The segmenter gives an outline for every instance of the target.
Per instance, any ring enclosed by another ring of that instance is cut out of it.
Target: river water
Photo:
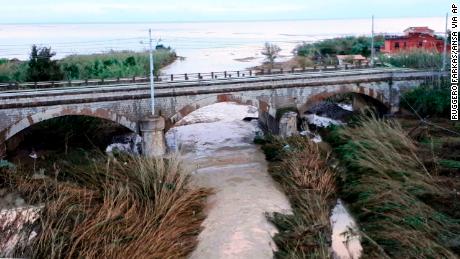
[[[313,20],[279,21],[227,22],[154,23],[87,24],[0,24],[0,58],[11,58],[28,59],[31,45],[36,44],[52,47],[57,53],[58,58],[73,54],[88,54],[104,52],[111,50],[145,50],[147,46],[148,29],[151,28],[156,41],[161,39],[160,43],[175,49],[178,55],[186,58],[176,62],[163,70],[164,73],[182,73],[205,72],[232,70],[239,70],[258,65],[264,60],[260,52],[265,42],[271,42],[281,46],[281,60],[291,57],[293,48],[301,42],[311,42],[336,36],[353,35],[371,35],[371,19],[348,19],[346,20]],[[439,33],[444,31],[445,22],[444,17],[412,18],[375,18],[375,33],[382,33],[401,34],[408,26],[428,26]]]
[[[208,106],[193,112],[178,122],[177,126],[171,129],[166,135],[168,146],[173,150],[180,150],[183,157],[192,172],[194,184],[216,189],[216,194],[209,198],[207,212],[208,216],[203,225],[204,229],[199,238],[198,246],[190,258],[272,258],[275,247],[272,237],[277,229],[267,221],[264,213],[269,212],[291,213],[290,205],[284,193],[280,190],[267,171],[267,163],[264,155],[260,148],[253,143],[254,136],[260,132],[256,121],[243,121],[245,117],[257,118],[257,109],[253,107],[231,103],[220,103]],[[333,242],[332,247],[336,258],[358,258],[361,250],[359,239],[355,237],[348,241],[342,233],[347,231],[348,227],[354,227],[354,222],[340,201],[333,212],[331,219],[333,230]]]
[[[179,148],[182,152],[183,157],[193,173],[193,181],[196,185],[215,188],[216,194],[208,199],[207,217],[203,225],[205,230],[200,234],[198,246],[190,258],[272,258],[275,246],[271,238],[277,229],[266,220],[265,212],[278,212],[289,213],[290,205],[284,193],[280,191],[267,171],[267,163],[263,154],[257,145],[252,144],[253,139],[258,130],[256,121],[242,121],[246,117],[257,117],[257,111],[254,107],[224,103],[220,103],[202,108],[190,114],[180,121],[178,126],[170,130],[166,135],[168,144],[172,149]]]

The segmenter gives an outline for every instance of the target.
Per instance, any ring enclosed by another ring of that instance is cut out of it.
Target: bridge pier
[[[159,157],[163,156],[166,152],[166,147],[164,131],[165,127],[165,121],[163,117],[159,116],[149,117],[141,121],[140,122],[140,131],[142,138],[143,155],[150,157]]]
[[[279,135],[282,137],[288,137],[299,134],[298,133],[297,126],[297,114],[298,113],[290,111],[292,112],[287,112],[282,115],[279,122]]]

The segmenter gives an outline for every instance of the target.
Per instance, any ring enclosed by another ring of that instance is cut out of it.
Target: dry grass
[[[417,155],[417,146],[406,134],[397,122],[380,120],[373,118],[363,119],[356,127],[346,127],[337,131],[341,143],[335,143],[343,165],[347,168],[346,173],[342,174],[343,182],[343,188],[342,192],[358,220],[362,231],[364,250],[365,256],[371,258],[389,257],[396,258],[457,258],[454,252],[451,241],[459,238],[460,228],[459,221],[433,209],[422,197],[441,194],[444,190],[436,184],[434,177]]]
[[[270,171],[272,175],[281,185],[289,199],[293,209],[293,215],[286,215],[277,213],[268,217],[277,227],[280,232],[274,236],[274,240],[279,249],[274,256],[278,258],[330,258],[331,233],[330,214],[335,201],[335,176],[326,164],[327,158],[322,155],[317,145],[305,138],[297,136],[285,140],[277,139],[271,139],[263,147],[266,152],[270,149],[272,161],[270,165]],[[278,154],[274,157],[273,152]]]
[[[92,170],[75,170],[71,182],[52,179],[36,181],[17,181],[16,188],[31,201],[40,201],[45,203],[34,229],[39,233],[29,246],[17,248],[16,255],[37,258],[73,258],[77,257],[96,258],[185,258],[195,247],[204,217],[203,210],[206,198],[210,193],[209,189],[189,187],[189,177],[183,172],[177,159],[153,159],[124,157],[117,160],[109,160],[105,163],[94,163]]]

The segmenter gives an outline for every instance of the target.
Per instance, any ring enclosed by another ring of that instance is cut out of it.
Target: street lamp
[[[154,105],[155,105],[154,98],[154,62],[153,51],[152,42],[151,29],[149,29],[149,50],[150,70],[150,84],[151,104],[151,111],[153,116],[155,116],[155,112]],[[161,40],[161,39],[159,39],[156,44],[156,47]],[[141,41],[140,43],[142,44],[145,42]]]

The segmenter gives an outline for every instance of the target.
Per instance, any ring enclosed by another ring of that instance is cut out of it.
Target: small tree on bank
[[[264,48],[264,50],[260,53],[265,56],[266,59],[269,64],[273,65],[275,59],[279,57],[279,53],[280,53],[281,49],[280,47],[274,44],[272,44],[268,42],[266,42]]]
[[[50,60],[56,53],[51,51],[51,47],[48,48],[46,47],[39,48],[35,45],[33,45],[31,50],[30,59],[28,63],[27,73],[27,81],[31,81],[35,82],[38,81],[55,81],[63,79],[63,74],[59,65],[56,60]]]

